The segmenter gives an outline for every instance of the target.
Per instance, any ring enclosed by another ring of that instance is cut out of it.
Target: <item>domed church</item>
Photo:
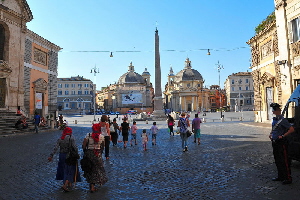
[[[185,61],[185,65],[183,69],[175,75],[174,74],[172,67],[170,67],[170,71],[168,75],[168,82],[165,86],[165,92],[164,90],[165,100],[165,108],[174,111],[199,111],[204,105],[205,95],[203,92],[203,85],[204,81],[202,75],[196,70],[192,68],[191,62],[188,57]]]
[[[153,90],[152,84],[150,81],[150,74],[145,67],[145,71],[141,75],[135,71],[132,61],[128,67],[128,72],[124,73],[119,79],[116,85],[115,90],[113,94],[113,99],[115,102],[112,110],[117,111],[121,113],[125,113],[129,110],[136,110],[139,112],[146,111],[144,112],[152,111],[153,105],[152,106]]]

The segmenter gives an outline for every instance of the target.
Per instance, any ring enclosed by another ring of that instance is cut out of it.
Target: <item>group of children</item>
[[[137,138],[136,136],[138,128],[137,129],[136,122],[133,122],[133,125],[131,127],[131,139],[130,143],[132,147],[133,143],[133,140],[136,146],[137,144]],[[159,129],[158,128],[156,125],[156,122],[153,122],[153,124],[151,128],[150,129],[152,136],[152,145],[156,145],[156,136],[158,132]],[[147,144],[149,140],[148,135],[146,129],[144,129],[143,128],[141,138],[142,136],[142,142],[144,151],[148,150],[147,149]]]

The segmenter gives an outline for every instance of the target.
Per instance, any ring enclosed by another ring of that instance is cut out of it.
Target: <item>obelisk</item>
[[[155,86],[154,95],[155,95],[154,99],[154,103],[153,120],[165,120],[166,118],[165,113],[163,109],[163,102],[161,86],[161,72],[160,61],[159,42],[159,37],[157,28],[156,27],[155,36]]]

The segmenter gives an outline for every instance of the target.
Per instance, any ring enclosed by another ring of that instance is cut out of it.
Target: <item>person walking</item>
[[[107,161],[109,158],[109,147],[111,138],[109,126],[108,119],[107,115],[102,115],[99,123],[101,131],[101,133],[104,137],[105,141],[104,140],[105,148],[105,157]]]
[[[147,149],[148,137],[146,130],[147,129],[143,129],[141,137],[142,137],[142,142],[144,151],[148,150]]]
[[[202,121],[198,116],[198,114],[195,114],[195,117],[192,121],[192,132],[194,132],[194,143],[196,143],[197,138],[198,140],[198,145],[200,145],[200,138],[201,134],[200,129],[200,125],[202,122]]]
[[[131,127],[131,138],[130,145],[133,146],[132,141],[134,140],[136,146],[137,144],[136,134],[138,129],[136,125],[136,122],[134,121],[132,126]]]
[[[173,117],[170,115],[168,115],[168,119],[167,122],[170,134],[170,136],[173,135],[174,136],[173,126],[175,125],[175,121]]]
[[[152,134],[152,145],[156,145],[156,141],[158,129],[157,125],[156,127],[156,122],[153,122],[153,124],[151,128],[150,129],[150,130]]]
[[[61,136],[57,141],[52,152],[48,158],[49,163],[53,160],[53,157],[59,148],[59,159],[58,163],[56,176],[56,180],[63,180],[63,184],[62,189],[65,192],[69,192],[72,187],[73,182],[81,182],[81,179],[77,163],[74,165],[68,165],[66,162],[66,157],[70,147],[71,146],[77,150],[78,152],[78,149],[76,145],[74,136],[72,134],[72,130],[70,127],[66,127],[63,131]]]
[[[41,121],[41,119],[40,115],[36,112],[34,116],[34,124],[35,128],[34,129],[37,134],[39,130],[39,125]]]
[[[127,146],[128,138],[130,127],[129,123],[127,122],[127,118],[125,118],[127,117],[123,118],[123,123],[121,123],[120,130],[122,133],[124,145],[124,148],[128,147]]]
[[[110,126],[110,133],[113,145],[114,146],[116,146],[117,145],[118,135],[119,126],[118,125],[116,122],[116,118],[114,118],[113,121]]]
[[[89,183],[90,191],[91,193],[95,192],[98,190],[95,186],[95,184],[99,184],[101,186],[105,184],[108,180],[104,167],[103,159],[102,158],[102,154],[104,147],[105,140],[103,135],[101,133],[100,135],[101,129],[99,122],[98,124],[93,124],[92,129],[92,133],[88,133],[84,139],[82,144],[82,148],[84,151],[84,156],[88,158],[87,159],[91,161],[92,165],[92,167],[88,170],[84,171],[84,172],[83,176],[87,179],[85,180]]]
[[[180,127],[180,136],[182,140],[182,146],[183,152],[188,151],[187,141],[188,137],[187,135],[188,127],[190,126],[189,121],[185,116],[187,115],[184,113],[182,113],[180,118],[178,122],[178,127]]]
[[[270,106],[273,110],[273,114],[277,115],[273,119],[272,125],[272,129],[270,134],[269,137],[272,141],[273,153],[278,173],[277,177],[276,177],[271,180],[276,181],[282,181],[282,184],[291,184],[292,182],[291,171],[290,164],[291,166],[291,160],[288,155],[288,142],[286,138],[290,133],[294,132],[294,129],[288,121],[288,120],[284,118],[281,114],[281,112],[280,105],[276,103],[271,103]]]

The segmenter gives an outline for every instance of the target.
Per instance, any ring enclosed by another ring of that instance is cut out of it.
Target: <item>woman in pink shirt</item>
[[[138,129],[136,125],[136,122],[134,121],[132,126],[131,127],[131,135],[132,135],[130,143],[132,147],[133,146],[132,142],[134,139],[135,145],[137,145],[136,134],[136,133]]]

